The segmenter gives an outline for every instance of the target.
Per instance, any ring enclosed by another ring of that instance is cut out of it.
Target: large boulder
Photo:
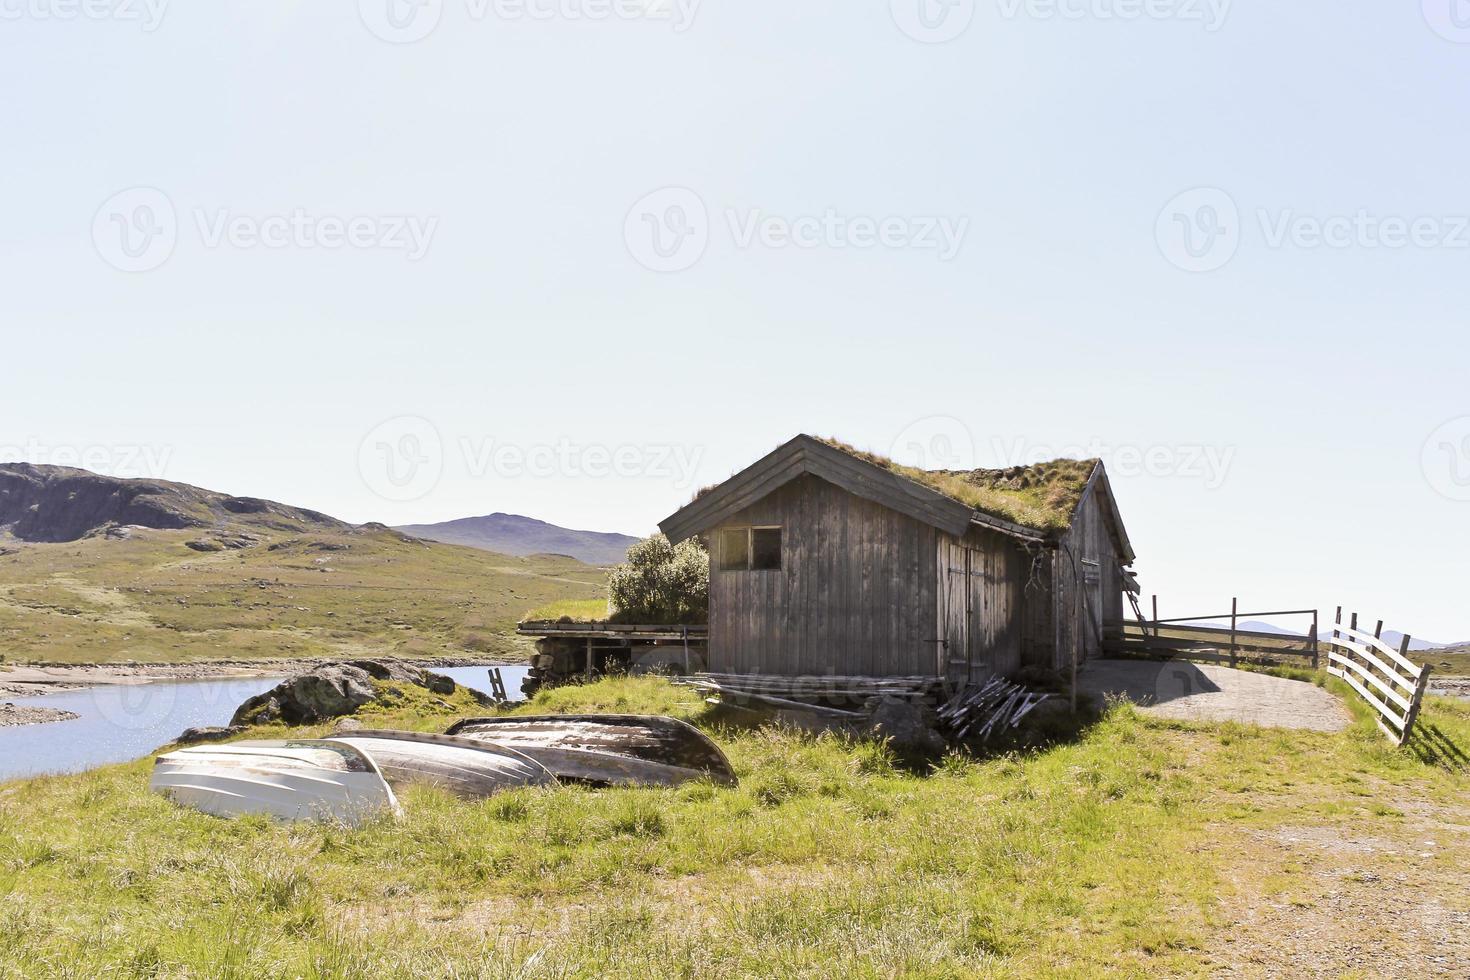
[[[933,709],[924,703],[893,696],[883,696],[873,706],[863,733],[870,736],[887,739],[894,750],[905,755],[938,754],[946,749],[946,742],[935,726],[936,720]]]
[[[349,662],[350,666],[363,670],[376,680],[415,685],[425,688],[434,693],[442,695],[452,695],[458,687],[452,678],[397,661],[358,660]]]
[[[175,744],[184,746],[223,741],[244,733],[248,730],[246,726],[238,725],[224,727],[212,726],[192,727],[184,730],[175,740]]]
[[[265,723],[278,721],[293,725],[318,723],[328,719],[350,714],[378,697],[371,674],[361,668],[347,664],[328,664],[288,679],[269,691],[249,699],[238,708],[231,721],[232,725]]]
[[[276,687],[243,703],[236,711],[231,721],[232,725],[280,722],[293,725],[312,724],[352,714],[365,704],[383,699],[383,690],[373,682],[420,687],[442,696],[454,695],[459,688],[452,678],[397,661],[359,660],[319,666],[284,681]],[[494,704],[488,696],[471,689],[472,696],[482,705]]]

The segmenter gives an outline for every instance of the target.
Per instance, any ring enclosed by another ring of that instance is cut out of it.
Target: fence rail
[[[1373,632],[1360,629],[1356,612],[1344,626],[1342,608],[1338,606],[1331,636],[1319,635],[1317,609],[1302,609],[1241,613],[1238,600],[1232,599],[1230,613],[1201,616],[1159,618],[1157,596],[1153,596],[1152,619],[1134,601],[1135,620],[1105,622],[1104,645],[1107,652],[1225,663],[1235,667],[1241,659],[1260,662],[1303,662],[1344,680],[1376,713],[1378,725],[1395,744],[1404,745],[1413,731],[1428,684],[1430,666],[1416,664],[1407,657],[1411,638],[1405,634],[1397,650],[1382,639],[1383,622],[1379,620]],[[1312,625],[1308,634],[1276,633],[1240,628],[1241,619],[1310,615]],[[1229,627],[1218,624],[1228,619]]]
[[[1153,618],[1145,619],[1135,603],[1136,621],[1112,621],[1105,624],[1105,644],[1111,652],[1170,656],[1187,659],[1227,663],[1234,667],[1241,659],[1267,661],[1300,660],[1314,668],[1320,665],[1320,650],[1317,635],[1318,611],[1314,609],[1275,610],[1263,612],[1240,612],[1238,599],[1233,599],[1229,613],[1185,617],[1159,618],[1157,599],[1153,596]],[[1242,619],[1296,615],[1311,617],[1311,628],[1306,634],[1278,633],[1241,628]],[[1230,626],[1218,625],[1222,620],[1229,622]]]
[[[1324,641],[1329,646],[1327,672],[1343,680],[1378,714],[1377,723],[1386,736],[1397,745],[1403,745],[1412,734],[1428,684],[1431,665],[1417,665],[1407,657],[1411,637],[1404,635],[1397,651],[1381,639],[1383,622],[1379,621],[1373,634],[1358,629],[1358,616],[1353,613],[1349,626],[1342,625],[1340,606],[1332,636]]]

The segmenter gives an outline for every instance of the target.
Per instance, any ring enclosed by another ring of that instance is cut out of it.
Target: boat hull
[[[149,787],[181,805],[223,818],[259,814],[289,821],[322,821],[357,826],[383,813],[399,813],[397,798],[370,757],[352,746],[336,745],[319,740],[251,741],[185,748],[161,755],[156,761]]]
[[[463,720],[450,728],[447,734],[492,743],[529,756],[560,779],[602,785],[675,785],[695,779],[708,779],[726,786],[738,782],[732,767],[718,746],[699,730],[679,720],[663,716],[621,715],[543,715]]]
[[[425,733],[364,730],[333,737],[329,741],[353,747],[371,757],[391,787],[398,791],[409,785],[430,786],[444,790],[466,799],[482,799],[503,790],[527,786],[556,785],[557,779],[544,765],[518,751],[479,740]]]

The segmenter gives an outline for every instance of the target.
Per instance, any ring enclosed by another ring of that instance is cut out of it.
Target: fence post
[[[1157,594],[1152,594],[1153,634],[1157,638],[1159,631],[1159,627],[1158,620],[1159,616],[1158,611],[1158,598]]]
[[[1311,630],[1311,641],[1310,646],[1312,658],[1312,665],[1314,670],[1320,669],[1320,658],[1318,634],[1319,633],[1318,618],[1318,611],[1314,608]]]
[[[1238,605],[1238,597],[1232,597],[1232,603],[1231,626],[1230,649],[1230,666],[1233,668],[1237,666],[1237,642],[1236,638]]]
[[[1420,672],[1411,701],[1411,706],[1405,717],[1405,722],[1400,741],[1401,746],[1408,742],[1414,725],[1417,719],[1426,690],[1431,669],[1431,665],[1426,663],[1421,667]],[[1400,655],[1407,657],[1411,637],[1405,634],[1400,647]]]

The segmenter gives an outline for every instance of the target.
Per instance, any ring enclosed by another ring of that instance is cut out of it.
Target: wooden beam
[[[1312,663],[1313,669],[1320,669],[1320,663],[1318,615],[1317,610],[1313,610],[1312,616],[1311,637],[1311,643]]]
[[[1421,669],[1412,698],[1412,703],[1405,720],[1400,745],[1405,744],[1411,736],[1413,727],[1417,721],[1421,705],[1427,689],[1432,665],[1425,664]],[[1410,640],[1409,635],[1404,635],[1401,645],[1401,654],[1406,656]]]
[[[1230,644],[1230,666],[1235,667],[1237,663],[1237,656],[1236,633],[1238,622],[1238,597],[1232,597],[1232,602]]]

